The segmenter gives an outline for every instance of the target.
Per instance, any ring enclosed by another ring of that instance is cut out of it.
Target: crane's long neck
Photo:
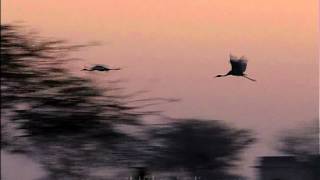
[[[81,70],[83,71],[94,71],[92,69],[88,69],[84,68],[84,69]]]
[[[230,73],[226,73],[228,74],[220,75],[215,76],[217,77],[224,77],[230,75]]]

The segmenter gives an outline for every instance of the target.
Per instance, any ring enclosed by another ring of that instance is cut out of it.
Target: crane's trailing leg
[[[247,77],[249,76],[244,75],[242,76],[252,81],[256,81],[257,80]]]

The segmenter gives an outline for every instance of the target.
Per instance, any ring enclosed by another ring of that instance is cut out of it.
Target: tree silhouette
[[[142,123],[142,118],[146,115],[154,115],[154,111],[148,112],[141,109],[146,106],[156,104],[158,100],[173,101],[169,99],[156,98],[142,99],[134,101],[128,99],[136,94],[126,95],[117,94],[117,83],[108,84],[103,89],[96,87],[90,80],[78,77],[68,72],[64,67],[66,62],[73,60],[69,55],[70,52],[89,46],[87,45],[68,45],[68,42],[40,38],[36,34],[24,33],[21,27],[9,25],[1,25],[1,136],[1,148],[14,153],[26,153],[42,164],[49,174],[43,179],[107,179],[102,175],[97,175],[97,169],[109,167],[136,168],[139,175],[146,175],[148,170],[159,170],[163,172],[169,172],[182,169],[191,175],[197,175],[213,178],[220,178],[231,177],[228,171],[239,159],[239,155],[246,147],[254,142],[250,131],[233,128],[217,121],[210,121],[182,119],[159,127],[150,126]],[[127,130],[131,128],[137,128],[141,133],[135,133]],[[140,106],[131,102],[146,104]],[[121,126],[126,126],[125,130],[121,130]]]
[[[279,142],[277,144],[276,148],[281,152],[284,154],[298,156],[303,156],[314,155],[319,154],[319,123],[316,119],[310,123],[305,124],[303,127],[283,131],[279,138]]]
[[[125,154],[136,154],[131,142],[129,149],[125,148],[129,141],[134,142],[135,138],[115,128],[118,124],[138,125],[140,117],[148,113],[140,111],[138,107],[129,105],[125,100],[124,96],[116,95],[112,90],[116,84],[112,84],[111,88],[100,89],[96,87],[89,80],[77,77],[69,73],[63,66],[68,60],[68,53],[88,45],[68,45],[63,41],[43,39],[31,34],[23,33],[20,27],[9,25],[1,25],[1,95],[2,101],[1,105],[2,117],[1,125],[2,133],[2,148],[6,148],[12,152],[28,153],[40,161],[49,172],[48,178],[57,179],[76,179],[89,177],[91,169],[108,164],[116,166],[126,159]],[[113,156],[119,153],[123,156]]]
[[[239,155],[248,145],[252,144],[255,140],[252,136],[251,132],[247,130],[239,130],[226,125],[220,121],[210,120],[184,119],[179,119],[176,123],[170,124],[160,128],[152,129],[152,139],[155,145],[156,152],[154,156],[150,159],[149,163],[151,167],[162,170],[182,170],[187,172],[192,176],[202,176],[202,179],[216,179],[231,178],[232,176],[227,170],[234,166],[234,163],[239,160]]]
[[[292,156],[297,162],[301,163],[304,168],[310,169],[313,174],[314,179],[320,179],[320,173],[319,171],[320,167],[319,134],[319,121],[315,119],[316,120],[306,123],[301,127],[296,128],[287,130],[282,132],[281,136],[279,137],[279,141],[276,145],[276,149],[280,152],[285,155]]]

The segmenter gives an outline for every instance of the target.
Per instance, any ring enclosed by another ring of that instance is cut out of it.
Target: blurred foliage
[[[250,131],[233,128],[217,121],[207,121],[192,119],[179,119],[174,122],[159,126],[151,126],[142,123],[142,119],[147,115],[154,115],[154,111],[148,112],[143,110],[144,106],[152,105],[157,98],[134,100],[129,100],[134,94],[127,96],[115,94],[117,83],[113,83],[103,88],[96,87],[90,80],[78,77],[68,72],[64,66],[69,61],[74,60],[68,55],[73,51],[90,46],[88,45],[70,45],[66,42],[41,38],[35,34],[25,33],[21,27],[9,25],[1,25],[1,136],[1,148],[14,153],[26,153],[42,164],[49,175],[43,179],[105,179],[96,174],[96,169],[109,167],[132,168],[139,167],[139,174],[149,174],[140,170],[166,172],[182,170],[191,175],[204,175],[208,177],[232,177],[228,172],[239,159],[240,153],[255,141]],[[132,102],[143,102],[147,105],[132,105]]]
[[[320,178],[320,155],[319,146],[320,148],[319,141],[320,137],[319,136],[319,121],[316,119],[312,121],[305,123],[300,127],[283,131],[279,138],[279,142],[276,145],[277,150],[282,153],[293,157],[298,161],[296,162],[302,163],[304,168],[310,169],[313,174],[315,180]]]
[[[176,123],[169,124],[161,128],[155,128],[150,132],[153,143],[157,150],[157,153],[152,157],[149,166],[167,171],[170,170],[181,170],[188,172],[192,176],[202,177],[202,179],[208,179],[216,178],[220,179],[233,177],[231,173],[227,171],[235,165],[234,163],[241,159],[239,156],[242,151],[256,140],[252,136],[252,132],[245,130],[239,130],[229,126],[220,121],[214,120],[184,119],[178,119]]]
[[[2,148],[6,148],[12,152],[28,153],[38,159],[48,171],[52,179],[67,178],[78,178],[87,174],[92,167],[104,166],[108,163],[117,166],[116,160],[111,160],[115,151],[119,154],[121,150],[128,151],[125,147],[128,141],[132,142],[136,139],[114,128],[117,124],[130,124],[135,125],[139,124],[139,118],[146,113],[136,110],[139,108],[127,104],[123,96],[118,96],[108,92],[108,88],[100,89],[88,80],[71,75],[63,66],[69,60],[67,54],[88,45],[66,45],[67,42],[44,39],[23,32],[20,26],[1,25],[1,96],[2,100],[1,109]],[[132,145],[129,153],[123,152],[122,155],[135,153]],[[114,89],[115,83],[109,88]]]
[[[277,143],[276,148],[281,152],[288,155],[292,155],[301,157],[310,155],[314,155],[319,154],[319,121],[317,120],[313,120],[312,122],[306,123],[301,127],[296,128],[283,131],[279,138],[279,142]]]

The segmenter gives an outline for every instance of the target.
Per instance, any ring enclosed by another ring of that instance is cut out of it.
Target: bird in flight
[[[222,75],[218,75],[215,77],[223,77],[231,75],[236,76],[241,76],[246,78],[252,81],[257,81],[254,79],[250,78],[245,74],[244,73],[246,69],[248,60],[243,56],[241,58],[237,58],[237,57],[230,54],[230,58],[231,70],[226,74]]]
[[[106,66],[102,65],[96,65],[94,66],[89,69],[85,68],[81,70],[86,71],[105,71],[116,70],[120,70],[120,68],[110,68]]]

